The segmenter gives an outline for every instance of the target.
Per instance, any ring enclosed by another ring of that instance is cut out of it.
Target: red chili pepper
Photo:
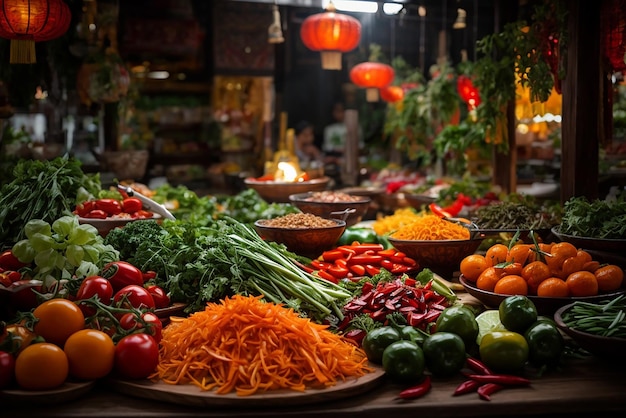
[[[348,267],[348,263],[346,259],[340,258],[342,259],[339,259],[335,260],[334,265],[347,268]]]
[[[390,249],[386,249],[379,251],[378,250],[378,255],[380,255],[384,257],[389,257],[394,255],[397,251],[397,250],[393,248],[388,248]]]
[[[87,214],[93,210],[96,209],[96,204],[94,200],[90,200],[81,203],[76,206],[74,213],[81,217],[86,217]]]
[[[530,380],[520,376],[515,375],[501,374],[493,374],[489,375],[483,374],[472,374],[467,377],[478,382],[483,383],[494,383],[504,385],[528,385],[532,382]]]
[[[504,386],[494,383],[486,383],[482,385],[477,389],[477,392],[480,398],[487,401],[490,401],[491,399],[490,395],[504,388],[502,387]]]
[[[374,276],[380,273],[380,268],[377,267],[370,264],[366,264],[368,265],[365,265],[365,269],[368,275],[373,276]]]
[[[321,270],[317,271],[317,273],[320,278],[324,279],[336,284],[338,283],[338,279],[328,272],[324,270]]]
[[[366,273],[365,267],[363,265],[359,265],[355,264],[356,265],[350,265],[349,267],[350,271],[354,273],[357,276],[364,276]],[[369,282],[368,282],[368,283],[372,284]]]
[[[349,264],[362,264],[379,265],[383,258],[382,256],[375,254],[359,254],[354,256],[349,260]]]
[[[472,392],[476,392],[477,390],[482,384],[476,380],[468,379],[460,384],[455,390],[453,393],[453,396],[457,396],[468,393]]]
[[[407,256],[406,255],[402,261],[402,263],[410,267],[415,267],[417,264],[416,260]]]
[[[448,217],[452,217],[452,215],[451,214],[446,212],[443,208],[435,203],[432,203],[428,205],[430,210],[433,214],[442,218]]]
[[[431,387],[431,379],[430,375],[426,375],[420,383],[404,390],[399,393],[398,398],[405,400],[409,400],[418,398],[424,395],[430,391]]]
[[[391,269],[387,269],[393,274],[401,274],[405,273],[409,270],[408,266],[398,263],[393,263]]]
[[[322,261],[317,259],[313,259],[310,264],[314,269],[319,270],[326,270],[332,266],[333,264],[329,262]]]
[[[350,250],[357,254],[360,254],[368,251],[372,251],[376,252],[384,250],[384,246],[382,244],[372,243],[358,243],[353,245],[343,246],[337,248],[342,249]]]
[[[334,261],[341,258],[344,258],[344,254],[341,250],[337,249],[332,249],[334,250],[328,250],[323,252],[321,257],[323,261],[329,262]]]
[[[380,263],[380,267],[381,267],[389,271],[392,271],[394,264],[390,259],[384,258],[383,258]]]
[[[486,375],[490,375],[494,373],[481,361],[473,357],[467,357],[466,361],[466,365],[472,370],[477,373]]]
[[[347,267],[343,267],[338,265],[333,265],[326,271],[335,277],[337,279],[342,279],[346,277],[349,271]]]

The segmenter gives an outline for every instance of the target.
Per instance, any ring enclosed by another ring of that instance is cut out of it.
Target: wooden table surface
[[[77,399],[55,404],[28,402],[13,403],[0,400],[0,417],[7,417],[130,417],[134,418],[149,417],[304,417],[335,416],[361,418],[386,416],[396,418],[405,417],[418,418],[526,416],[596,416],[601,413],[603,417],[622,416],[626,409],[626,361],[620,367],[610,361],[590,357],[582,359],[569,359],[563,368],[533,379],[530,387],[506,389],[493,395],[491,401],[481,401],[475,393],[452,397],[452,391],[464,379],[461,375],[446,379],[433,379],[433,388],[425,397],[411,401],[401,401],[394,399],[401,387],[382,380],[380,385],[365,393],[343,399],[317,403],[310,405],[242,408],[235,406],[223,407],[190,407],[160,400],[144,399],[115,392],[106,386],[106,382],[102,382]]]

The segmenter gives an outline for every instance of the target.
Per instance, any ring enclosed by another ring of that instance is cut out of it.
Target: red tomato
[[[152,218],[154,217],[154,213],[146,210],[143,210],[143,209],[136,212],[131,215],[133,218],[148,219]]]
[[[87,277],[82,281],[76,295],[77,303],[83,312],[85,316],[90,316],[95,313],[95,309],[85,304],[81,304],[79,300],[88,299],[97,294],[99,300],[106,305],[110,305],[114,292],[113,287],[110,281],[103,277],[95,275]]]
[[[122,205],[119,200],[114,199],[107,198],[101,199],[96,200],[96,209],[101,210],[105,212],[110,216],[120,214],[122,211]]]
[[[101,276],[108,279],[116,292],[128,285],[135,285],[142,286],[144,282],[143,275],[140,269],[129,263],[124,261],[116,261],[108,263],[104,266],[100,273]]]
[[[170,306],[170,299],[164,289],[157,285],[151,285],[146,288],[153,298],[155,303],[155,308],[164,308]]]
[[[117,344],[115,350],[115,357],[114,368],[118,375],[123,378],[136,379],[143,379],[148,377],[155,369],[158,364],[159,356],[158,344],[152,336],[144,333],[126,335]]]
[[[155,303],[153,298],[149,292],[143,287],[138,285],[128,285],[118,291],[114,296],[114,301],[116,305],[128,308],[132,307],[135,308],[142,308],[155,309]]]
[[[4,270],[16,271],[23,267],[27,266],[28,264],[22,262],[14,255],[10,249],[0,252],[0,268]]]
[[[10,386],[14,380],[15,374],[15,358],[12,354],[5,351],[0,351],[0,389],[6,388]]]
[[[105,211],[97,209],[94,209],[83,216],[84,218],[97,219],[105,219],[109,216],[108,215]]]
[[[121,328],[128,331],[133,331],[136,333],[145,333],[151,335],[157,343],[161,341],[163,324],[158,316],[151,312],[146,312],[141,315],[141,319],[139,319],[135,313],[129,312],[122,316],[119,321]]]
[[[92,201],[86,201],[77,205],[74,212],[75,213],[79,216],[84,217],[91,211],[96,209],[96,204],[94,200],[90,200]]]
[[[125,199],[122,202],[122,208],[123,212],[132,214],[133,213],[140,211],[143,207],[142,201],[137,198],[134,198],[130,197]]]

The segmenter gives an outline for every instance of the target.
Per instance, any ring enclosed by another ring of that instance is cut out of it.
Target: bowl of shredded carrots
[[[446,220],[434,215],[426,214],[415,218],[410,222],[402,225],[389,234],[389,242],[398,250],[417,261],[421,268],[428,268],[442,276],[450,278],[454,272],[459,270],[460,263],[465,256],[475,253],[483,239],[477,232],[466,225]]]

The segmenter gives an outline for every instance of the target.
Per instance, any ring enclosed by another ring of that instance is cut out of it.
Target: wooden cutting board
[[[317,389],[307,389],[303,392],[280,390],[265,392],[248,396],[239,396],[234,393],[220,395],[212,391],[202,391],[197,386],[189,384],[181,385],[174,385],[161,382],[153,382],[146,380],[134,381],[111,379],[109,387],[123,394],[146,399],[155,400],[190,406],[231,406],[242,407],[265,406],[280,406],[310,404],[345,398],[363,393],[377,387],[382,381],[384,377],[384,371],[380,368],[376,368],[375,371],[364,376],[343,381],[329,388]]]

